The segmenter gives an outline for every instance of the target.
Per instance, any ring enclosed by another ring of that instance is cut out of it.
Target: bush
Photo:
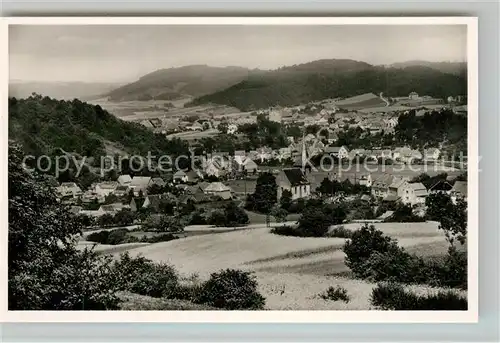
[[[376,307],[385,310],[468,310],[467,298],[451,290],[445,291],[440,291],[434,294],[420,295],[405,290],[402,285],[393,283],[387,284],[380,284],[372,290],[371,299],[371,304]]]
[[[207,223],[210,225],[218,226],[225,226],[226,219],[223,211],[219,209],[214,209],[210,214],[207,219]]]
[[[263,309],[265,303],[265,299],[257,290],[257,281],[249,272],[231,269],[227,269],[220,272],[211,274],[210,279],[203,283],[196,299],[196,303],[201,303],[219,308],[223,308],[227,310],[238,310],[249,309],[254,310]]]
[[[270,230],[271,233],[279,235],[288,236],[302,237],[302,235],[300,231],[295,227],[289,226],[283,225],[285,226],[279,226],[275,227]]]
[[[165,242],[177,239],[179,238],[175,236],[171,233],[167,233],[165,234],[158,235],[156,236],[148,237],[146,236],[142,237],[140,241],[146,243],[152,243]]]
[[[120,274],[122,282],[122,289],[135,293],[155,297],[169,297],[175,294],[175,290],[178,285],[178,276],[174,268],[169,265],[161,263],[156,263],[143,257],[133,258],[127,253],[121,255],[119,260],[115,262],[114,269]]]
[[[339,301],[339,300],[343,301],[347,303],[351,300],[345,288],[338,286],[335,287],[331,286],[324,293],[320,294],[320,297],[325,300]]]
[[[353,231],[345,228],[344,226],[337,226],[330,230],[326,236],[330,237],[345,238],[351,238],[353,234]]]
[[[183,227],[178,219],[174,217],[163,215],[152,215],[147,218],[145,222],[142,226],[144,231],[157,232],[183,232]]]
[[[116,245],[128,243],[138,242],[139,240],[135,237],[129,235],[129,231],[123,228],[121,229],[116,229],[108,231],[109,230],[104,230],[90,234],[86,238],[87,241],[95,242],[97,243],[111,245]]]
[[[366,275],[365,268],[365,263],[371,256],[374,252],[384,253],[398,249],[397,243],[389,237],[384,235],[382,231],[378,230],[372,225],[365,224],[359,229],[353,232],[351,238],[346,241],[343,250],[346,255],[346,264],[353,272],[358,277],[363,277]]]

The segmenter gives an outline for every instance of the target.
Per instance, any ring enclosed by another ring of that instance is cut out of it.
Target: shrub
[[[227,269],[216,273],[212,273],[209,280],[203,283],[200,291],[197,297],[196,302],[219,308],[223,308],[229,310],[238,310],[249,309],[254,310],[263,309],[265,303],[265,299],[257,290],[257,281],[249,272],[231,269]]]
[[[155,297],[164,297],[173,295],[178,283],[178,276],[174,268],[169,265],[161,263],[156,263],[143,257],[133,258],[127,253],[121,255],[119,260],[115,262],[114,267],[120,275],[123,283],[122,288],[133,293]]]
[[[334,287],[330,286],[324,293],[320,294],[320,297],[325,300],[339,301],[339,300],[343,301],[347,303],[351,300],[345,288],[338,286]]]
[[[214,209],[212,211],[207,219],[207,223],[210,225],[219,226],[224,226],[226,221],[224,213],[225,212],[219,209]]]
[[[283,226],[279,226],[275,227],[270,230],[271,233],[279,235],[288,236],[302,237],[302,235],[300,231],[295,227],[285,225]]]
[[[152,243],[165,242],[177,239],[179,238],[175,236],[171,233],[165,233],[167,234],[163,234],[150,237],[145,236],[140,239],[141,242],[148,243]]]
[[[374,252],[385,253],[391,250],[398,249],[396,241],[393,240],[389,237],[383,235],[382,231],[378,230],[372,225],[367,224],[352,233],[352,237],[346,241],[343,250],[346,255],[346,264],[353,272],[357,277],[364,277],[366,273],[364,264],[371,256]]]
[[[337,226],[330,230],[326,236],[330,237],[345,238],[351,238],[353,234],[353,231],[345,228],[344,226]]]
[[[376,307],[385,310],[468,310],[467,298],[451,290],[444,291],[440,291],[434,294],[420,295],[405,290],[403,286],[399,284],[390,283],[388,284],[380,284],[372,290],[371,299],[371,304]]]
[[[148,217],[142,227],[143,227],[144,231],[157,232],[179,232],[183,231],[183,227],[178,219],[174,217],[163,215],[153,215]]]

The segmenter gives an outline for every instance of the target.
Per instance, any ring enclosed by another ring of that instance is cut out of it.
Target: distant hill
[[[203,65],[192,65],[178,68],[161,69],[141,77],[138,81],[123,86],[104,94],[113,101],[148,100],[152,99],[171,100],[179,99],[187,95],[196,97],[216,92],[222,90],[240,82],[253,73],[259,73],[259,70],[251,70],[240,67],[214,67]]]
[[[395,68],[402,68],[419,66],[422,67],[426,67],[434,69],[443,73],[445,73],[462,76],[467,76],[467,62],[433,62],[417,60],[412,60],[414,61],[409,61],[391,64],[390,67]]]
[[[33,93],[41,94],[41,95],[63,100],[71,100],[77,98],[83,100],[89,100],[100,97],[99,95],[110,91],[122,85],[121,84],[115,83],[97,83],[75,82],[34,82],[13,80],[9,82],[9,97],[24,98],[28,97]]]
[[[178,142],[169,141],[162,135],[156,134],[137,123],[127,122],[120,120],[97,105],[91,105],[76,99],[72,101],[63,101],[37,95],[25,99],[9,98],[9,138],[14,140],[23,145],[25,152],[37,156],[44,154],[51,155],[57,147],[68,152],[90,157],[106,156],[106,147],[111,145],[122,151],[132,154],[140,154],[145,156],[149,150],[153,155],[166,154],[176,155],[189,153],[187,147]]]
[[[225,104],[246,111],[278,105],[285,106],[292,106],[307,102],[339,97],[345,98],[367,93],[383,94],[387,97],[407,96],[410,92],[414,91],[422,95],[427,95],[443,99],[452,94],[466,94],[467,86],[466,77],[441,72],[433,68],[418,66],[399,68],[376,66],[363,62],[342,59],[334,60],[320,60],[298,65],[280,68],[276,70],[250,75],[244,80],[224,90],[196,98],[190,104],[197,105],[207,103]]]

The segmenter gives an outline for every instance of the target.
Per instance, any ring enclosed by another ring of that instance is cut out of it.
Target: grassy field
[[[369,309],[369,297],[374,284],[346,277],[348,270],[344,263],[344,255],[341,249],[345,241],[341,238],[303,238],[278,236],[270,233],[269,229],[255,225],[255,229],[237,230],[216,234],[190,237],[173,241],[153,244],[132,249],[130,253],[135,256],[142,255],[153,260],[171,263],[184,275],[198,274],[202,279],[207,278],[211,273],[224,268],[234,268],[253,271],[258,279],[260,292],[267,298],[266,307],[275,310],[339,309],[354,310]],[[443,233],[437,229],[437,223],[380,223],[375,226],[387,234],[398,239],[400,245],[421,256],[434,256],[445,252],[447,247]],[[349,303],[328,301],[319,298],[318,294],[335,285],[344,286],[353,300]],[[347,224],[346,228],[355,230],[362,224]],[[414,286],[416,290],[423,291],[432,290],[428,287]]]

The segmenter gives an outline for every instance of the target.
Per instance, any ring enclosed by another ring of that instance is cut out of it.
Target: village
[[[415,110],[417,117],[433,109],[451,108],[456,114],[466,109],[462,97],[449,97],[445,105],[442,100],[419,96],[413,92],[406,98],[386,99],[381,95],[367,94],[347,99],[336,99],[290,108],[273,108],[245,114],[220,116],[216,118],[209,114],[200,114],[195,121],[189,123],[168,117],[144,120],[140,123],[153,131],[165,134],[173,131],[186,130],[169,136],[192,132],[221,131],[228,135],[238,135],[238,127],[247,124],[256,124],[258,115],[284,127],[291,125],[306,128],[301,137],[287,136],[288,146],[276,149],[264,146],[248,151],[243,150],[200,152],[198,139],[190,140],[191,152],[201,154],[201,163],[184,170],[171,169],[160,177],[114,173],[115,179],[92,184],[88,189],[82,189],[74,182],[62,182],[56,189],[62,202],[72,205],[75,213],[97,218],[107,214],[113,216],[124,210],[136,212],[142,208],[159,214],[161,202],[167,199],[175,208],[188,202],[197,204],[231,200],[235,200],[243,207],[248,196],[254,192],[258,175],[269,172],[275,176],[278,188],[278,201],[285,189],[291,193],[292,201],[304,200],[318,195],[317,189],[325,179],[362,186],[364,191],[349,195],[373,203],[400,203],[410,206],[418,213],[425,213],[425,200],[428,195],[437,192],[446,192],[454,197],[467,197],[467,181],[454,179],[466,168],[454,168],[455,164],[446,167],[443,162],[449,160],[437,146],[420,151],[407,146],[352,148],[344,145],[336,146],[340,133],[358,127],[372,135],[394,132],[400,114]],[[419,174],[426,174],[428,168],[435,175],[448,171],[447,177],[426,185],[416,182]],[[391,215],[391,210],[376,219],[383,220]],[[317,130],[316,134],[306,132],[312,125]],[[407,172],[409,166],[417,166],[416,172]]]

